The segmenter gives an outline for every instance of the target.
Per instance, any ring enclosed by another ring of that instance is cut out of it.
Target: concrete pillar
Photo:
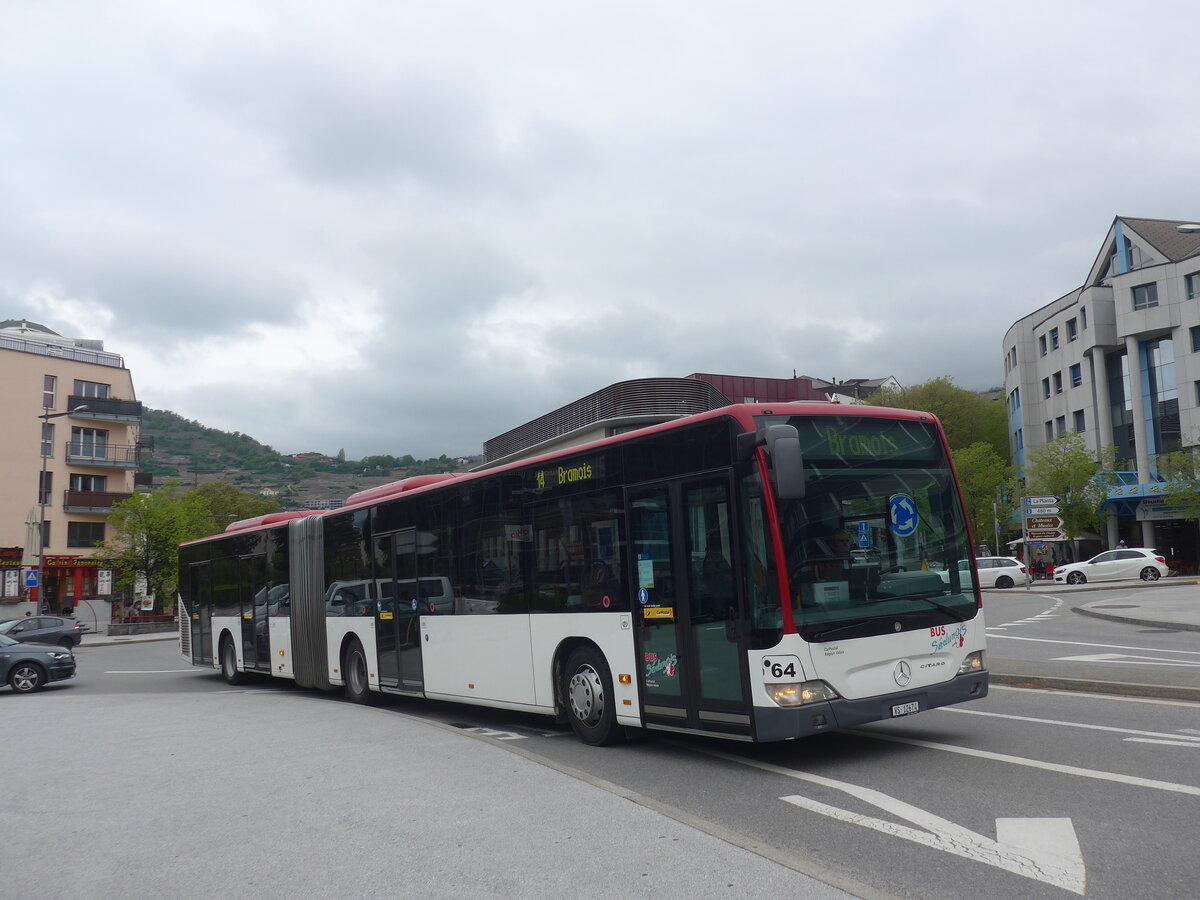
[[[1126,341],[1129,375],[1129,388],[1134,428],[1136,465],[1139,483],[1146,483],[1152,480],[1148,448],[1149,444],[1146,419],[1147,415],[1145,374],[1142,370],[1141,357],[1139,342],[1135,336],[1127,336]]]
[[[1110,512],[1106,521],[1106,548],[1111,549],[1115,547],[1119,540],[1119,523],[1116,514]]]
[[[1090,355],[1092,366],[1094,408],[1093,429],[1093,448],[1099,457],[1105,447],[1112,444],[1111,398],[1109,388],[1106,351],[1098,346]]]
[[[1155,548],[1155,531],[1153,521],[1141,521],[1142,539],[1141,547],[1151,548]]]

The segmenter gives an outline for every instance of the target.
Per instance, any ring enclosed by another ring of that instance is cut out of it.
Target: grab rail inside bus
[[[737,436],[737,455],[740,460],[749,459],[757,447],[764,446],[775,477],[776,496],[782,499],[802,499],[805,495],[805,482],[802,453],[798,432],[794,425],[774,424]]]

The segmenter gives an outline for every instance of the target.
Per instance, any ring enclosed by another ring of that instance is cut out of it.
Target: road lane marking
[[[1026,637],[1011,635],[993,635],[996,640],[1012,640],[1062,645],[1092,647],[1119,650],[1131,650],[1141,652],[1151,652],[1188,655],[1200,657],[1200,651],[1167,649],[1154,647],[1143,647],[1106,644],[1082,641],[1060,640]]]
[[[1150,738],[1162,738],[1172,740],[1191,740],[1200,745],[1200,736],[1189,738],[1179,738],[1174,734],[1072,722],[1026,716],[952,707],[942,707],[935,711],[940,712],[980,716],[1075,728],[1087,730],[1100,731]]]
[[[779,799],[801,808],[841,821],[861,826],[1062,888],[1081,895],[1085,893],[1086,873],[1078,840],[1070,818],[1036,819],[996,819],[997,840],[993,840],[925,810],[872,789],[795,770],[781,770],[788,776],[841,791],[919,827],[915,828],[833,806],[799,795],[784,796]]]
[[[1152,744],[1174,746],[1189,747],[1195,749],[1200,749],[1200,743],[1195,740],[1190,740],[1176,739],[1172,740],[1168,739],[1155,739],[1131,737],[1123,739],[1127,742],[1131,742]]]
[[[859,729],[850,729],[845,732],[864,737],[953,753],[1098,780],[1200,797],[1200,787],[1084,768],[964,747],[921,740]]]

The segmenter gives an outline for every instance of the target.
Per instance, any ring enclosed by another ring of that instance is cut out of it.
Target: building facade
[[[0,419],[4,424],[0,441],[0,619],[16,618],[40,608],[56,613],[74,609],[82,602],[112,592],[110,575],[94,559],[94,543],[110,537],[107,521],[113,504],[132,495],[142,450],[138,439],[143,406],[136,398],[131,375],[120,356],[104,351],[101,341],[64,338],[44,326],[23,320],[0,321]],[[44,584],[27,588],[26,577],[40,567]],[[98,620],[107,620],[107,607],[92,611]]]
[[[900,388],[894,377],[837,381],[794,375],[791,379],[695,373],[683,378],[645,378],[615,383],[484,442],[484,463],[477,468],[489,468],[522,459],[741,402],[789,402],[793,401],[852,402],[884,388]]]
[[[1098,458],[1110,446],[1116,449],[1117,467],[1126,483],[1110,492],[1103,543],[1110,548],[1122,539],[1132,546],[1156,547],[1172,558],[1196,561],[1196,525],[1173,519],[1155,498],[1163,490],[1155,466],[1155,455],[1200,445],[1200,223],[1117,216],[1112,223],[1082,286],[1015,322],[1005,335],[1003,347],[1010,444],[1014,462],[1021,467],[1030,451],[1069,431],[1078,432]]]

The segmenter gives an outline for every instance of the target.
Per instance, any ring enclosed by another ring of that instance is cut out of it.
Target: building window
[[[1157,287],[1157,283],[1152,283],[1132,287],[1133,310],[1143,310],[1158,306]]]
[[[1194,326],[1189,329],[1191,340],[1191,348],[1193,352],[1200,352],[1200,326]]]
[[[1017,441],[1017,446],[1018,450],[1023,449],[1023,429],[1018,428],[1016,433]]]
[[[1063,390],[1063,383],[1061,371],[1053,373],[1054,394],[1061,394]]]
[[[1074,431],[1077,433],[1083,433],[1085,430],[1085,415],[1084,410],[1078,410],[1073,413],[1074,423]]]
[[[107,459],[107,446],[108,432],[104,430],[80,427],[72,427],[72,434],[70,451],[71,455],[78,458],[99,459],[103,460]]]
[[[69,488],[72,491],[91,492],[106,492],[107,476],[78,474],[71,474],[69,478]]]
[[[1071,318],[1066,323],[1067,342],[1074,342],[1078,337],[1078,323],[1076,318]]]
[[[110,392],[110,385],[79,380],[74,380],[73,395],[88,398],[105,399],[109,398]]]
[[[1199,407],[1200,405],[1200,381],[1195,381],[1194,383],[1196,402]]]
[[[1053,429],[1053,421],[1047,421],[1044,423],[1045,435],[1045,439],[1047,443],[1051,442],[1054,438]]]
[[[1193,299],[1200,298],[1200,271],[1189,274],[1185,277],[1187,299]]]
[[[53,479],[53,472],[39,472],[39,494],[38,501],[39,505],[47,505],[51,503]]]
[[[53,423],[43,422],[41,428],[41,456],[47,458],[53,458],[53,449],[55,425]]]
[[[1069,369],[1070,377],[1070,383],[1072,387],[1077,387],[1081,385],[1082,381],[1081,364],[1072,364]]]
[[[1050,383],[1049,378],[1044,378],[1042,381],[1043,395],[1046,400],[1051,396]]]
[[[1016,345],[1010,349],[1011,363],[1011,367],[1016,369],[1017,363],[1017,352]]]
[[[51,522],[48,520],[43,520],[41,528],[42,532],[41,539],[43,549],[51,547]]]
[[[42,403],[43,409],[53,409],[56,404],[56,384],[57,380],[56,376],[50,375],[44,375],[43,399]]]
[[[1044,357],[1047,353],[1047,348],[1046,337],[1047,336],[1043,335],[1038,337],[1039,346],[1039,350],[1040,356]]]
[[[1056,432],[1056,436],[1060,437],[1065,434],[1065,416],[1060,416],[1055,420]]]
[[[1080,316],[1081,326],[1082,330],[1086,330],[1088,326],[1087,319],[1086,307],[1080,307]]]
[[[1050,340],[1050,348],[1053,350],[1058,349],[1060,344],[1059,335],[1059,330],[1057,327],[1050,330],[1049,334]]]
[[[68,522],[67,546],[74,548],[93,547],[97,543],[104,540],[104,533],[105,527],[103,522]]]

